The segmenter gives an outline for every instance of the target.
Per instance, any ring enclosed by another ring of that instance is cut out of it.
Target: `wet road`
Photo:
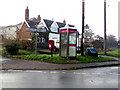
[[[85,69],[75,70],[71,70],[49,71],[45,70],[37,71],[15,71],[11,70],[7,71],[2,71],[2,73],[0,74],[2,81],[2,87],[5,88],[118,88],[118,67],[105,67],[103,68],[97,68]]]

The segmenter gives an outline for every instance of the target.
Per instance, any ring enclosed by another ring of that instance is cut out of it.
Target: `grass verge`
[[[117,49],[113,51],[108,51],[106,55],[108,56],[119,57],[120,59],[120,52],[119,54],[120,50],[120,49]],[[99,55],[104,55],[104,52],[100,52]]]
[[[28,60],[36,60],[49,63],[62,64],[72,64],[87,63],[102,62],[113,61],[117,61],[114,59],[107,58],[101,57],[95,57],[85,56],[77,55],[77,59],[76,60],[72,60],[60,57],[58,56],[60,55],[53,55],[53,57],[51,57],[51,55],[44,54],[40,54],[40,55],[35,56],[37,55],[13,55],[12,58],[16,58]]]

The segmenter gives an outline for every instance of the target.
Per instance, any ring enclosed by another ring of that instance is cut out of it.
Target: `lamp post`
[[[81,54],[83,57],[84,53],[84,45],[83,41],[84,37],[84,16],[85,18],[84,13],[84,6],[85,2],[86,1],[82,0],[82,32],[81,45]]]

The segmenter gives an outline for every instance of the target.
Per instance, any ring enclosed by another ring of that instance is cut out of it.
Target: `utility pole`
[[[84,0],[82,0],[82,32],[81,45],[81,54],[83,57],[84,53],[84,41],[83,43],[84,35],[84,16],[85,18],[84,13],[84,4],[85,4]]]
[[[104,0],[104,55],[106,55],[106,0]]]

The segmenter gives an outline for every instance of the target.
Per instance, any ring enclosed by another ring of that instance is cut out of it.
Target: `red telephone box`
[[[49,40],[49,49],[55,49],[54,42],[53,40]]]
[[[72,27],[62,27],[64,28],[60,28],[60,49],[59,56],[63,57],[72,58],[76,58],[77,56],[77,29]]]

